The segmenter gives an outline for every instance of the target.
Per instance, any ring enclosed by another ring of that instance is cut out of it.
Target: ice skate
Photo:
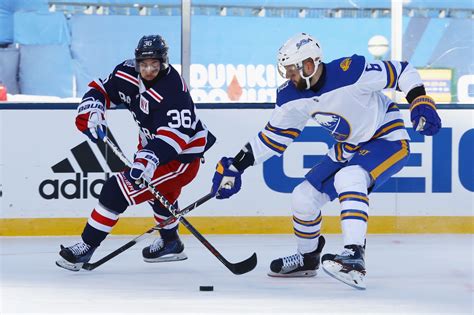
[[[62,258],[56,261],[56,265],[62,268],[73,271],[78,271],[82,268],[83,264],[88,262],[91,258],[93,254],[97,247],[93,247],[83,242],[78,243],[69,247],[60,246],[61,249],[59,254]]]
[[[161,238],[157,238],[151,245],[144,248],[142,252],[143,257],[145,262],[153,263],[158,262],[178,261],[188,259],[184,251],[184,246],[179,238],[175,240],[166,242],[166,244]]]
[[[302,254],[298,253],[271,261],[270,270],[267,275],[274,277],[311,277],[316,276],[320,263],[320,256],[323,248],[325,244],[325,240],[323,236],[320,236],[318,246],[316,250],[310,253]]]
[[[365,280],[366,271],[364,258],[365,250],[363,246],[355,245],[346,245],[342,253],[338,255],[332,254],[325,254],[322,258],[322,266],[324,271],[328,274],[344,283],[357,289],[364,290],[366,289]]]

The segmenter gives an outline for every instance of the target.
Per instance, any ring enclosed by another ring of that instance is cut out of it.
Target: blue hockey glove
[[[434,100],[430,96],[425,95],[416,97],[410,105],[410,118],[412,122],[414,129],[424,135],[428,135],[429,136],[434,135],[438,132],[441,127],[441,120],[437,112]]]
[[[150,182],[152,179],[155,171],[159,164],[159,160],[153,151],[144,149],[139,151],[135,154],[134,161],[129,173],[130,178],[141,188],[145,187],[142,181]]]
[[[232,167],[233,158],[222,157],[218,163],[212,181],[212,191],[216,196],[217,199],[226,199],[237,193],[241,187],[241,174],[233,165]]]

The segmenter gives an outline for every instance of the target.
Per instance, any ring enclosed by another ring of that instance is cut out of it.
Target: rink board
[[[2,130],[0,164],[1,194],[0,235],[72,235],[80,232],[93,207],[103,182],[117,170],[117,165],[110,165],[97,147],[74,128],[75,110],[34,110],[24,109],[19,110],[0,110]],[[474,136],[473,123],[474,109],[440,110],[443,121],[443,130],[435,138],[419,136],[412,132],[411,156],[409,164],[378,192],[370,194],[370,216],[369,233],[473,233],[473,175],[472,159]],[[241,192],[229,200],[211,200],[189,214],[191,220],[205,233],[225,234],[246,233],[291,233],[290,193],[318,158],[326,153],[331,140],[322,128],[311,122],[302,134],[287,150],[282,158],[273,158],[261,165],[254,166],[245,172]],[[216,161],[223,155],[232,156],[265,125],[271,114],[270,109],[198,109],[199,116],[218,138],[218,142],[208,153],[196,180],[183,189],[179,205],[185,206],[208,193]],[[131,158],[136,147],[137,136],[135,123],[127,110],[108,111],[109,127],[122,150]],[[114,230],[116,234],[138,234],[153,224],[151,210],[146,204],[127,209]],[[339,233],[338,202],[332,202],[323,208],[324,222],[323,233]],[[403,110],[406,126],[410,125],[407,110]]]

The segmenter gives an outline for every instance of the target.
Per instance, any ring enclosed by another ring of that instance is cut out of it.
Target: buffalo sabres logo
[[[324,128],[328,130],[334,138],[338,141],[343,141],[347,140],[350,135],[351,131],[350,125],[346,119],[339,115],[332,113],[320,112],[316,112],[311,115],[316,121],[319,124]]]
[[[351,58],[345,58],[340,64],[341,69],[345,72],[346,71],[348,70],[350,66],[352,61]]]

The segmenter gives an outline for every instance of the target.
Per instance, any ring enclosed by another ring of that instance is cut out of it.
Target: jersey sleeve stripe
[[[383,88],[391,88],[395,87],[397,80],[397,75],[395,67],[391,62],[387,61],[383,61],[387,74],[387,83],[385,87]]]
[[[278,128],[273,126],[269,123],[265,126],[265,130],[267,130],[276,134],[280,136],[286,137],[292,139],[294,139],[299,136],[301,132],[297,129],[293,128],[285,129]]]
[[[163,97],[152,88],[151,88],[146,91],[153,99],[155,99],[159,104],[163,99]]]
[[[115,75],[115,76],[124,80],[138,87],[139,86],[139,82],[138,79],[125,72],[118,70]]]
[[[177,134],[167,130],[159,129],[157,132],[157,138],[158,138],[164,141],[169,144],[179,153],[185,149],[187,144],[185,140],[178,136]]]
[[[272,150],[280,154],[284,152],[287,146],[283,144],[277,142],[273,140],[268,137],[262,132],[261,131],[258,135],[258,136],[262,143]]]
[[[206,138],[204,137],[200,138],[199,138],[192,141],[186,145],[186,149],[192,148],[195,147],[204,147],[206,143]]]
[[[396,130],[405,128],[403,120],[399,119],[398,119],[391,121],[383,125],[376,131],[374,136],[371,138],[374,139],[386,135],[391,132]]]
[[[207,143],[207,139],[208,131],[206,130],[202,130],[194,135],[188,142],[185,149],[183,150],[181,154],[186,154],[201,153],[205,151],[205,148]]]
[[[399,111],[399,109],[396,103],[391,103],[387,110],[387,113],[392,112]]]
[[[388,61],[389,66],[390,66],[393,71],[394,75],[394,82],[392,86],[393,87],[395,87],[397,82],[398,82],[398,75],[396,66],[390,61]]]
[[[357,146],[346,143],[344,143],[343,146],[343,150],[349,153],[353,153],[359,149],[360,147],[361,146]]]
[[[97,90],[104,95],[106,102],[106,108],[110,108],[110,98],[103,85],[100,81],[95,80],[91,82],[90,82],[88,86]]]
[[[387,83],[385,87],[386,88],[390,88],[394,86],[395,79],[393,70],[390,65],[387,61],[383,61],[384,64],[387,72]]]
[[[336,159],[339,161],[344,161],[343,149],[342,148],[342,143],[338,143],[335,145],[336,155]]]
[[[408,62],[404,61],[400,63],[401,65],[400,75],[402,74],[405,69],[408,65]]]

